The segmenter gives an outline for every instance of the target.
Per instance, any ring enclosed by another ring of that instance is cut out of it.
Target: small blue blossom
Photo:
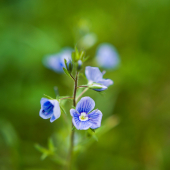
[[[50,121],[51,122],[52,122],[59,118],[61,114],[59,103],[57,100],[51,100],[44,98],[42,98],[40,102],[41,106],[40,112],[39,113],[40,117],[44,118],[42,119],[47,119],[51,118]]]
[[[114,69],[119,65],[120,61],[120,60],[119,56],[114,46],[108,43],[104,43],[100,45],[97,50],[96,59],[99,66],[106,69]]]
[[[95,106],[95,103],[93,99],[89,97],[83,97],[78,103],[76,109],[72,109],[71,108],[70,113],[72,117],[72,121],[75,127],[79,130],[86,130],[90,128],[93,129],[99,128],[101,126],[102,114],[102,113],[99,109],[93,110]]]
[[[73,49],[71,48],[64,48],[61,52],[47,56],[43,59],[43,64],[48,68],[58,73],[63,73],[64,71],[63,72],[63,67],[65,67],[64,59],[68,60],[67,61],[71,60],[71,54],[73,51]]]
[[[98,67],[94,67],[88,66],[85,69],[85,74],[89,82],[88,83],[89,86],[93,86],[93,84],[97,83],[101,85],[101,88],[96,88],[95,90],[95,88],[92,90],[101,91],[106,90],[108,87],[109,86],[113,84],[113,81],[110,79],[103,79],[103,74],[105,73],[101,73]]]

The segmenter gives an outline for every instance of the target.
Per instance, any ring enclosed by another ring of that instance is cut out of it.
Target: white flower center
[[[79,117],[80,120],[83,121],[87,121],[88,119],[88,117],[86,113],[84,112],[83,111]]]

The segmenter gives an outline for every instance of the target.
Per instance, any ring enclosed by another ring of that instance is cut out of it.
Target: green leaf
[[[96,134],[93,134],[92,136],[94,140],[96,140],[98,143],[98,136],[97,138]]]
[[[74,109],[76,109],[76,107],[74,106],[71,107]]]
[[[63,67],[64,72],[70,77],[72,78],[67,70]]]
[[[82,61],[83,62],[87,61],[88,60],[90,56],[87,56],[83,58]]]
[[[95,139],[97,142],[98,140],[98,139],[95,133],[95,130],[90,128],[90,129],[87,130],[87,137]]]
[[[80,54],[80,60],[82,60],[84,58],[85,52],[86,51],[81,51]]]
[[[54,147],[54,144],[52,138],[49,138],[48,143],[48,147],[50,151],[54,152],[57,148]]]
[[[64,59],[65,66],[67,69],[68,71],[67,65],[67,61],[68,60]]]
[[[72,131],[76,129],[75,126],[73,126]]]
[[[75,52],[72,52],[71,57],[73,62],[75,62]]]
[[[60,108],[63,113],[67,115],[67,114],[62,105],[60,103]]]
[[[90,128],[91,131],[95,133],[95,129],[92,129]]]
[[[45,148],[39,145],[40,144],[35,144],[35,148],[42,153],[46,153],[46,155],[49,151]]]
[[[82,76],[86,81],[87,79],[84,73],[79,73],[79,76]]]
[[[58,155],[54,155],[52,159],[54,159],[52,160],[56,162],[56,163],[61,165],[64,166],[67,164],[67,161],[59,156]]]
[[[79,52],[77,47],[75,47],[75,60],[78,61],[80,59]]]
[[[42,155],[40,159],[42,160],[46,160],[44,159],[48,157],[49,156],[45,153],[43,154]]]
[[[44,95],[45,97],[49,99],[54,100],[53,98],[45,94]]]

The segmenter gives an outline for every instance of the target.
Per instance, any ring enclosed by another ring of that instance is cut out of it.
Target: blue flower
[[[72,117],[72,121],[75,127],[79,130],[86,130],[90,128],[93,129],[99,128],[101,125],[102,115],[101,111],[97,109],[95,110],[93,110],[95,106],[95,104],[94,100],[89,97],[83,97],[78,103],[76,109],[72,109],[71,108],[70,113]]]
[[[89,86],[93,87],[94,84],[94,87],[96,82],[97,84],[95,85],[99,85],[102,87],[100,88],[96,88],[95,90],[95,86],[93,90],[100,91],[106,90],[108,87],[109,86],[113,84],[113,81],[110,79],[103,79],[103,74],[105,73],[101,73],[98,67],[93,67],[87,66],[85,69],[85,73],[87,78],[89,82],[88,83]]]
[[[59,103],[57,100],[51,100],[44,98],[42,98],[40,102],[41,106],[40,112],[39,113],[40,117],[43,117],[41,118],[46,119],[51,118],[50,121],[51,122],[52,122],[59,118],[61,114]]]
[[[100,45],[97,50],[96,59],[99,66],[106,69],[114,69],[119,65],[120,61],[119,55],[118,54],[114,46],[110,44],[106,43],[104,43]]]
[[[48,68],[58,73],[63,73],[64,71],[63,72],[63,67],[65,67],[64,60],[65,58],[67,61],[71,60],[71,54],[73,50],[74,49],[68,48],[64,48],[62,51],[56,54],[54,54],[47,56],[43,59],[43,64]]]

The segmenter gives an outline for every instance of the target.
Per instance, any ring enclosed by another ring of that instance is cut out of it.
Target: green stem
[[[72,157],[73,153],[74,141],[74,129],[73,128],[74,126],[72,122],[72,128],[70,142],[70,148],[68,158],[68,169],[71,170],[72,164]],[[77,87],[78,73],[77,71],[75,80],[74,83],[75,81],[74,85],[73,100],[73,106],[76,107],[76,99]]]
[[[69,99],[73,99],[73,97],[67,97],[63,98],[60,98],[60,100]]]
[[[82,85],[77,87],[78,88],[82,88],[87,87],[85,88],[89,87],[86,85]]]
[[[77,96],[76,103],[82,95],[89,89],[87,88],[86,87],[78,97]]]

